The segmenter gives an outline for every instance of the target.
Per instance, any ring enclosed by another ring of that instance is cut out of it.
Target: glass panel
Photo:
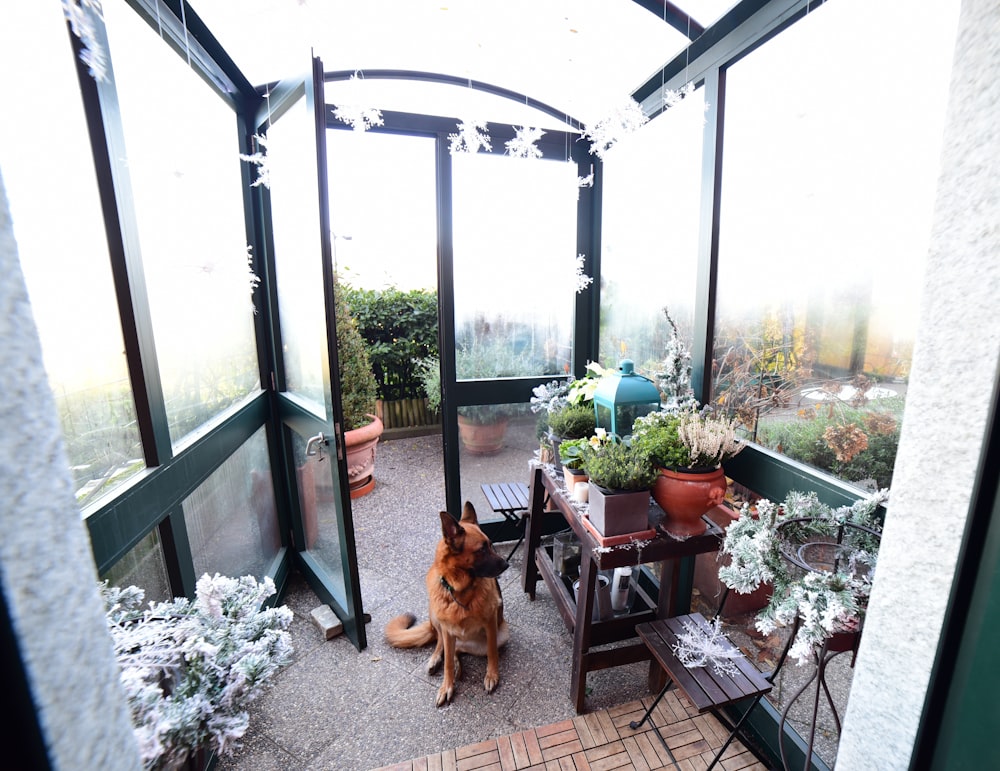
[[[334,264],[339,275],[354,288],[375,290],[393,286],[402,289],[435,289],[437,284],[437,232],[435,142],[430,138],[336,130],[327,131],[327,143]]]
[[[278,279],[277,286],[285,370],[288,389],[315,402],[317,415],[325,417],[324,372],[328,371],[328,364],[321,256],[319,213],[317,202],[316,158],[313,111],[305,98],[299,100],[268,131],[267,153],[270,159],[271,214]]]
[[[850,0],[825,6],[736,64],[728,75],[715,356],[714,398],[742,420],[760,443],[865,488],[887,487],[891,478],[909,372],[937,175],[957,2],[900,15],[897,9]],[[841,54],[849,47],[867,51],[864,59],[845,60]],[[872,73],[891,73],[891,82],[880,88]],[[878,30],[900,29],[890,42]]]
[[[12,104],[31,105],[30,118],[0,120],[0,162],[17,245],[50,384],[54,392],[80,507],[85,507],[145,467],[124,353],[124,347],[87,130],[78,87],[73,53],[67,43],[66,25],[58,4],[24,3],[5,9],[5,22],[0,27],[0,51],[17,51],[18,68],[33,76],[12,79],[8,96]],[[39,84],[44,84],[46,98],[39,99]]]
[[[232,577],[251,575],[259,579],[266,575],[281,545],[266,439],[265,429],[261,428],[235,453],[185,500],[183,506],[196,575],[220,573]]]
[[[170,587],[158,531],[154,529],[107,571],[100,575],[100,580],[108,582],[109,586],[124,587],[135,585],[145,591],[144,602],[168,601],[174,596]]]
[[[260,388],[253,324],[252,284],[249,272],[236,118],[233,112],[179,56],[161,41],[126,3],[110,3],[104,8],[128,156],[126,160],[131,182],[156,345],[171,435],[175,444],[213,416]]]
[[[570,369],[575,296],[577,172],[575,164],[486,155],[457,154],[453,156],[454,184],[454,283],[457,366],[458,379],[467,379],[567,373]]]
[[[341,542],[337,511],[337,498],[332,475],[336,470],[328,455],[305,456],[305,441],[301,436],[293,434],[293,457],[297,459],[298,492],[306,541],[306,548],[327,572],[331,591],[341,604],[346,607],[346,588],[341,551]]]
[[[493,513],[481,489],[482,484],[506,482],[529,482],[528,462],[539,448],[539,439],[537,431],[537,418],[525,404],[503,404],[499,405],[477,405],[459,408],[460,466],[460,485],[462,500],[470,500],[476,508],[480,523],[498,519],[502,516]]]
[[[650,378],[660,367],[671,331],[663,310],[667,308],[683,339],[691,346],[699,236],[702,151],[705,103],[703,90],[699,90],[616,145],[606,154],[602,210],[602,251],[600,355],[602,365],[615,368],[623,357],[633,359],[636,371]]]

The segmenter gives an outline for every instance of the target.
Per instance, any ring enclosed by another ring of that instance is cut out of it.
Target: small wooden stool
[[[495,483],[493,484],[482,484],[481,488],[489,504],[494,512],[502,514],[506,520],[520,527],[520,537],[506,558],[507,560],[511,558],[523,541],[525,536],[524,517],[527,511],[529,491],[527,483]]]
[[[634,731],[644,724],[672,684],[676,685],[700,713],[709,711],[731,732],[707,769],[711,769],[716,764],[742,727],[745,720],[760,699],[772,689],[771,678],[760,673],[742,653],[731,661],[738,668],[738,675],[732,676],[718,673],[712,666],[688,668],[676,657],[673,649],[678,637],[686,632],[685,623],[693,623],[708,632],[711,626],[699,612],[636,625],[636,632],[668,675],[666,684],[640,721],[631,721],[630,726]],[[722,707],[746,699],[753,699],[753,703],[735,725],[719,712]],[[658,728],[654,725],[654,730],[676,767],[677,762]]]

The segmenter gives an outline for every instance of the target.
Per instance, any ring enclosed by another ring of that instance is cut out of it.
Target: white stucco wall
[[[114,771],[142,768],[134,738],[97,586],[97,577],[86,529],[76,505],[56,409],[43,366],[41,349],[18,259],[3,182],[0,175],[0,372],[4,372],[4,394],[0,402],[0,565],[2,587],[31,688],[53,768],[68,771],[91,769]]]
[[[971,496],[1000,358],[1000,80],[1000,5],[993,0],[966,0],[962,6],[932,237],[910,384],[876,579],[858,659],[837,760],[838,771],[907,769],[920,718]]]

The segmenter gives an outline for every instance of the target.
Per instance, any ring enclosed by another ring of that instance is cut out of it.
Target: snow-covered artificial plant
[[[288,628],[294,615],[286,606],[262,609],[261,604],[276,592],[270,577],[259,583],[250,575],[238,579],[206,574],[197,582],[195,601],[182,597],[141,607],[144,591],[134,586],[116,588],[101,584],[107,620],[145,769],[173,769],[201,747],[225,754],[236,748],[250,721],[246,707],[259,695],[264,684],[293,657]]]

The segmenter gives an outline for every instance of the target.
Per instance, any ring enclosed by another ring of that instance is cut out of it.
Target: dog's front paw
[[[484,687],[487,693],[492,693],[499,683],[499,673],[488,672],[487,673],[484,679]]]
[[[438,690],[436,702],[436,706],[440,707],[448,703],[454,697],[454,685],[442,685]]]

